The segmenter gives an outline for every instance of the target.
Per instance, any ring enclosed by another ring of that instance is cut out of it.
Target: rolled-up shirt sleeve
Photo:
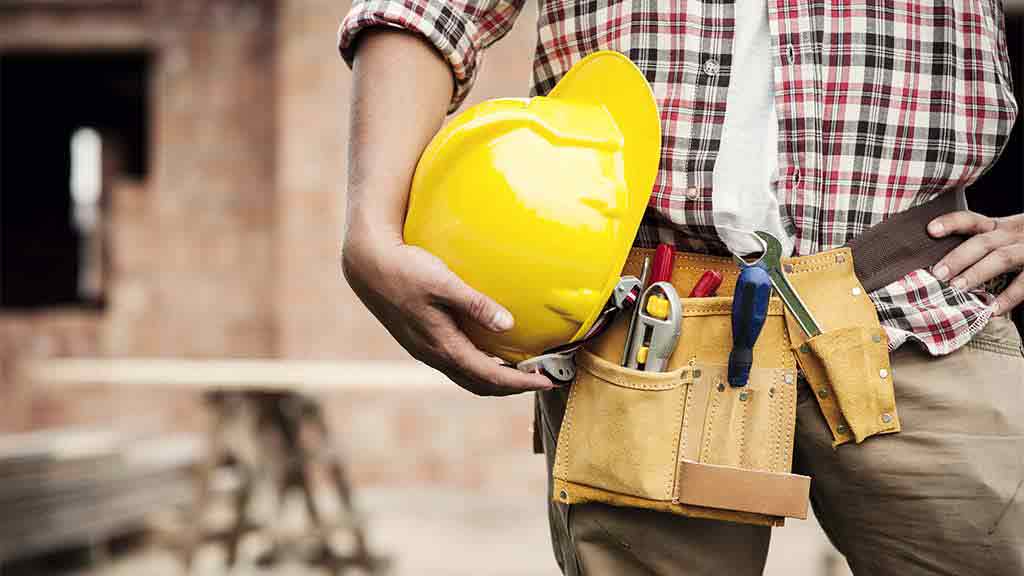
[[[338,34],[338,45],[343,58],[351,66],[359,33],[368,27],[389,27],[407,30],[419,34],[432,44],[447,61],[452,71],[455,86],[449,112],[456,110],[468,93],[475,79],[483,50],[501,38],[510,30],[522,8],[525,0],[476,0],[464,1],[412,0],[356,0],[341,24]]]

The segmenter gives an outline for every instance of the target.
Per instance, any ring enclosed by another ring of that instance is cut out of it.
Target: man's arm
[[[514,321],[508,311],[458,278],[438,259],[424,250],[404,244],[401,232],[411,181],[419,156],[442,123],[454,90],[449,66],[422,38],[406,32],[381,29],[362,32],[355,58],[350,127],[348,199],[342,263],[345,277],[362,301],[409,353],[439,370],[461,386],[479,395],[503,395],[553,387],[544,376],[523,373],[503,366],[473,346],[454,320],[451,312],[456,311],[494,331],[511,329]]]

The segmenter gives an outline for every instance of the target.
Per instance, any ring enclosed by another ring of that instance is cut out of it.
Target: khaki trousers
[[[793,471],[812,476],[811,503],[821,526],[857,575],[927,574],[1020,576],[1024,571],[1024,356],[1015,326],[1006,318],[995,318],[969,345],[945,357],[935,358],[907,345],[892,356],[896,397],[904,431],[832,449],[830,433],[807,384],[802,383],[798,400]],[[745,575],[762,573],[772,532],[767,528],[696,519],[656,512],[594,504],[568,506],[552,503],[549,510],[555,556],[566,576],[641,575]],[[538,395],[538,422],[550,472],[568,391],[558,390]]]

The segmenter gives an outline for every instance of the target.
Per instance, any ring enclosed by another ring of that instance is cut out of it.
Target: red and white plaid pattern
[[[927,201],[939,194],[970,185],[994,161],[1006,143],[1018,110],[1012,94],[1001,0],[766,0],[771,34],[776,104],[780,125],[778,196],[784,223],[793,230],[796,254],[805,255],[840,246],[890,215]],[[599,49],[613,49],[628,55],[645,74],[657,97],[663,128],[661,167],[637,243],[643,247],[670,240],[683,250],[725,253],[714,227],[711,185],[726,109],[734,31],[734,2],[723,0],[618,0],[539,0],[538,42],[535,57],[533,94],[546,94],[578,59]],[[450,63],[457,84],[453,110],[469,90],[483,50],[509,31],[525,0],[436,1],[430,0],[356,0],[338,35],[342,54],[351,61],[352,40],[367,26],[389,25],[415,31],[429,40]],[[894,348],[912,339],[934,354],[947,354],[964,344],[988,322],[990,294],[961,292],[921,269],[871,294]]]

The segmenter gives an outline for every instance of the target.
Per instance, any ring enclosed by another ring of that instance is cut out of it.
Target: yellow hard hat
[[[604,51],[589,55],[573,66],[546,98],[490,100],[465,110],[437,133],[420,158],[412,184],[404,229],[405,242],[422,247],[440,258],[459,277],[509,310],[515,318],[515,328],[503,333],[493,333],[469,321],[462,326],[478,348],[515,363],[582,338],[598,318],[615,287],[643,215],[659,167],[660,125],[655,99],[643,75],[630,60],[618,52]]]

